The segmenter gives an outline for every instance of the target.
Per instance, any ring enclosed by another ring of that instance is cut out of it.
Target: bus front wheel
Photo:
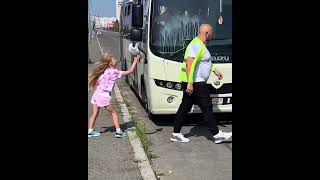
[[[145,110],[148,115],[149,119],[152,119],[150,120],[154,119],[154,115],[150,112],[148,103],[146,91],[144,83],[143,83],[141,85],[141,93],[143,106]],[[143,81],[143,80],[142,78],[142,83]]]

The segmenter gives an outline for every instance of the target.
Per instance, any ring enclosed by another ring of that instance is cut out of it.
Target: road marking
[[[142,144],[140,140],[134,131],[135,127],[134,126],[130,128],[129,128],[127,132],[129,139],[129,141],[133,148],[135,160],[138,162],[138,166],[141,174],[144,180],[156,180],[156,177],[150,163],[144,150]],[[119,89],[117,85],[117,83],[115,83],[114,88],[116,99],[121,108],[122,116],[124,122],[132,122],[132,119],[129,112],[127,107],[123,99]],[[103,54],[103,50],[100,43],[98,38],[97,37],[97,41],[100,48],[101,54]]]
[[[103,55],[103,50],[99,41],[98,37],[96,37],[100,50],[102,55]]]

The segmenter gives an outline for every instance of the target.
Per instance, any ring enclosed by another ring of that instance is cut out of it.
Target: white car
[[[97,35],[100,35],[102,33],[99,31],[98,30]]]

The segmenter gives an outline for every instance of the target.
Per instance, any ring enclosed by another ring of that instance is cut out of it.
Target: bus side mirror
[[[130,37],[131,41],[137,42],[142,41],[142,29],[138,28],[131,28],[130,31]]]
[[[141,4],[136,4],[132,5],[132,27],[138,28],[142,28],[143,26],[143,5]]]

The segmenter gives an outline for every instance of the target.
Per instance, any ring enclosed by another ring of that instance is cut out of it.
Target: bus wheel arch
[[[148,115],[149,119],[153,120],[155,117],[150,111],[149,109],[148,98],[146,91],[144,79],[144,75],[142,73],[141,78],[141,99],[143,106],[145,110]]]
[[[142,73],[140,80],[141,78],[141,99],[145,109],[148,110],[145,108],[148,108],[147,97],[146,89],[145,87],[144,76]]]

